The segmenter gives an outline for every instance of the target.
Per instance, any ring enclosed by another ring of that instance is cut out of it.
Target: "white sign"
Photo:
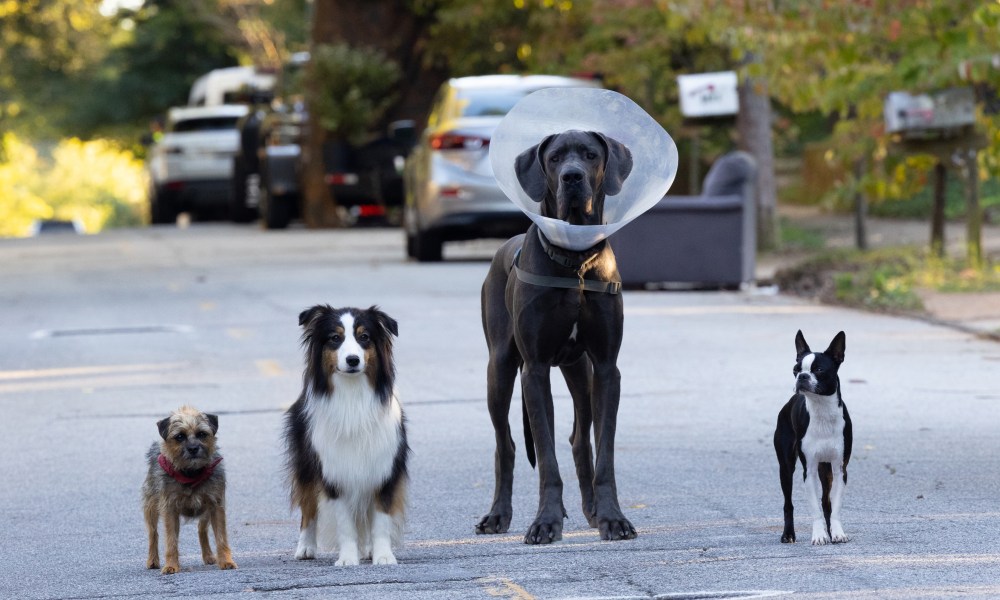
[[[681,113],[687,117],[706,117],[732,115],[737,114],[739,108],[737,88],[737,75],[732,71],[720,72],[678,76]]]

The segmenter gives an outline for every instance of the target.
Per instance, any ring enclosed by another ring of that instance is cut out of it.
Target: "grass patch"
[[[815,251],[822,250],[825,246],[826,241],[822,230],[815,228],[810,228],[799,226],[786,218],[780,217],[779,222],[782,250],[789,251]]]
[[[1000,264],[973,268],[958,259],[940,259],[929,254],[926,250],[914,247],[897,247],[865,252],[854,250],[837,250],[821,253],[793,267],[781,270],[775,276],[775,281],[783,292],[816,299],[826,303],[884,312],[920,312],[924,309],[916,290],[924,288],[945,292],[975,292],[1000,290]]]
[[[890,218],[921,219],[930,219],[933,206],[933,185],[929,184],[912,197],[904,199],[889,199],[872,203],[869,207],[869,212],[872,216]],[[962,183],[953,172],[949,172],[946,188],[945,215],[948,220],[962,219],[966,213],[965,191]],[[991,179],[980,182],[980,203],[983,210],[991,214],[1000,210],[1000,179]]]

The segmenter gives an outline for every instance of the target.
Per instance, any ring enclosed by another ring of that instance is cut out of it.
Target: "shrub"
[[[79,219],[88,233],[95,233],[107,227],[137,226],[146,221],[146,176],[141,163],[131,152],[118,149],[111,142],[104,140],[84,141],[74,138],[63,140],[54,148],[49,158],[43,158],[35,148],[19,140],[13,134],[6,134],[2,141],[6,162],[0,162],[0,236],[25,236],[34,219]]]
[[[341,138],[354,143],[360,143],[383,115],[394,99],[393,89],[401,75],[397,64],[377,50],[354,48],[344,44],[331,45],[319,45],[312,53],[307,73],[312,83],[305,87],[314,86],[309,100],[310,110],[316,113],[324,129]]]

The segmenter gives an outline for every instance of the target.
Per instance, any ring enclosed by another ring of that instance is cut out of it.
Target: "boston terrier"
[[[781,487],[784,495],[784,528],[781,543],[795,543],[792,496],[793,478],[796,460],[801,460],[804,472],[804,484],[813,514],[812,545],[822,545],[849,541],[841,525],[840,512],[843,492],[847,482],[847,468],[852,448],[852,423],[842,398],[838,370],[844,360],[846,337],[843,331],[838,333],[824,352],[818,354],[811,351],[802,334],[799,330],[795,339],[796,361],[793,371],[795,378],[794,394],[779,412],[774,438],[774,445],[779,465]]]

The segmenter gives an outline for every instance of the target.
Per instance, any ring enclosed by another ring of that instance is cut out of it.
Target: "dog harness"
[[[589,257],[581,263],[577,263],[556,252],[539,229],[538,235],[543,248],[550,259],[565,267],[577,270],[577,278],[562,277],[532,274],[523,270],[519,267],[520,247],[515,253],[512,265],[515,274],[520,281],[537,286],[606,293],[614,295],[620,294],[621,281],[602,281],[588,280],[583,277],[584,269],[599,253]]]
[[[163,471],[179,483],[183,485],[188,485],[193,488],[197,487],[211,477],[218,464],[222,461],[223,457],[219,457],[213,463],[202,469],[195,477],[190,477],[177,470],[165,455],[159,454],[157,461]]]

